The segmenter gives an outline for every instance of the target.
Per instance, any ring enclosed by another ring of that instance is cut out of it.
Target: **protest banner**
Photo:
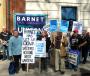
[[[36,45],[35,47],[36,43],[36,35],[37,31],[35,29],[27,28],[23,28],[23,36],[22,49],[22,54],[21,63],[35,63],[35,55]]]
[[[56,32],[57,30],[57,20],[50,20],[50,32]]]
[[[39,58],[43,57],[46,57],[46,41],[37,41],[36,44],[36,48],[35,57],[41,57]]]
[[[47,15],[39,14],[34,15],[32,14],[25,14],[19,13],[15,13],[14,16],[14,29],[18,29],[19,33],[22,34],[23,30],[23,28],[43,28],[44,25],[46,25],[46,21]]]
[[[60,32],[68,32],[69,22],[70,21],[62,20],[60,22]]]
[[[77,51],[69,51],[68,53],[68,57],[69,63],[70,63],[77,66],[79,63],[79,54],[81,54]]]
[[[74,21],[73,24],[72,31],[76,30],[77,29],[78,30],[78,34],[82,34],[83,26],[81,22],[78,22]]]

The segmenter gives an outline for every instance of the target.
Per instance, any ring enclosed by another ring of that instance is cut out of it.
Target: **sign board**
[[[68,54],[69,59],[68,57],[69,61],[69,63],[74,64],[72,65],[77,65],[79,62],[78,63],[79,59],[79,53],[75,51],[69,51]]]
[[[57,30],[57,20],[50,20],[50,32],[56,32]]]
[[[69,22],[70,21],[62,20],[60,22],[60,32],[68,32]]]
[[[73,24],[72,30],[73,32],[76,28],[78,30],[78,34],[82,34],[83,27],[81,22],[78,22],[74,21]]]
[[[36,43],[36,35],[37,31],[34,29],[27,28],[23,28],[23,39],[22,50],[22,54],[21,63],[34,63],[35,61],[35,55],[36,45],[35,47]]]
[[[46,57],[46,41],[37,41],[36,44],[36,50],[35,57]]]

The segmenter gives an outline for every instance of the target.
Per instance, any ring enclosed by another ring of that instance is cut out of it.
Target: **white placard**
[[[36,44],[36,50],[35,57],[46,57],[46,41],[37,41]]]
[[[83,26],[81,22],[78,22],[74,21],[73,24],[72,30],[73,32],[76,28],[78,30],[78,34],[82,34]]]
[[[37,31],[34,29],[28,28],[24,28],[23,31],[23,37],[22,50],[22,56],[21,63],[35,63],[35,57],[36,43],[36,35]]]

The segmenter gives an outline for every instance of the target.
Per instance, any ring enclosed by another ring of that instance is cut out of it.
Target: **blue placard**
[[[70,21],[62,20],[60,22],[60,32],[68,32],[69,22]]]
[[[78,66],[78,65],[80,62],[80,54],[79,50],[69,50],[68,55],[68,59],[69,63],[74,64],[72,65]]]
[[[56,32],[57,30],[57,20],[50,20],[50,32]]]
[[[44,41],[37,41],[36,44],[36,50],[35,57],[46,57],[46,42]]]

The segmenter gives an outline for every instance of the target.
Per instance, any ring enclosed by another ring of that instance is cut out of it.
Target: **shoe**
[[[18,74],[20,72],[18,71],[15,73]]]
[[[77,70],[75,67],[74,71],[76,72]]]
[[[19,73],[19,70],[17,70],[16,73]]]
[[[26,69],[22,69],[22,71],[28,71]]]
[[[82,64],[85,64],[87,62],[83,61]]]
[[[54,70],[54,72],[58,72],[60,70]]]
[[[64,71],[60,71],[60,72],[62,75],[66,73]]]

